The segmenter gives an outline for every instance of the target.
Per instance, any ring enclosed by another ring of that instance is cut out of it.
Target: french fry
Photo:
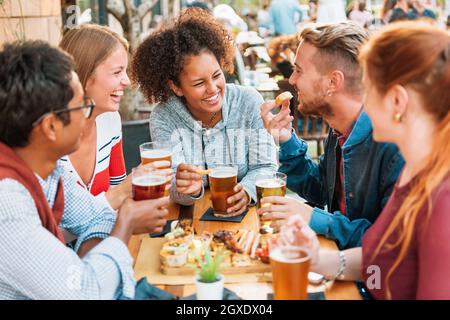
[[[242,249],[243,251],[245,243],[245,242],[247,239],[248,234],[249,232],[248,230],[244,230],[242,233],[242,235],[239,240],[238,243],[238,247]]]
[[[255,237],[255,233],[253,231],[249,231],[248,238],[247,236],[246,242],[243,249],[244,253],[249,254],[250,254],[251,248]]]
[[[285,91],[276,97],[275,103],[278,107],[279,106],[286,100],[289,100],[293,98],[293,96],[289,91]]]
[[[212,170],[210,169],[198,169],[194,171],[196,172],[195,173],[203,175],[207,175],[211,173]]]
[[[234,237],[237,243],[238,241],[239,243],[239,241],[242,236],[244,230],[242,229],[240,229],[235,233]]]
[[[261,235],[258,233],[257,233],[253,243],[252,246],[250,254],[250,256],[253,260],[256,256],[255,253],[256,253],[256,249],[258,248],[260,240]]]

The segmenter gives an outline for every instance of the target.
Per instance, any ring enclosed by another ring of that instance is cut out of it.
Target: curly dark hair
[[[49,112],[60,109],[67,108],[69,102],[73,97],[74,93],[70,84],[72,77],[71,73],[74,69],[74,63],[71,57],[61,50],[43,41],[28,41],[23,43],[6,44],[0,54],[0,141],[11,147],[23,147],[28,144],[29,136],[33,128],[33,123],[41,116]],[[68,113],[57,115],[65,125],[71,123]]]
[[[204,50],[211,52],[216,58],[223,70],[232,73],[234,69],[233,61],[235,52],[233,39],[225,27],[206,11],[198,8],[188,8],[181,13],[174,23],[151,35],[139,46],[134,55],[131,65],[130,71],[132,79],[139,85],[145,97],[150,103],[165,102],[171,94],[171,90],[169,86],[169,80],[173,81],[176,85],[180,85],[179,78],[187,55],[199,55]]]

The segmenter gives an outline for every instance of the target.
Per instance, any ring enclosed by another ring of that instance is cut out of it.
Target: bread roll
[[[285,91],[276,97],[275,103],[278,107],[279,106],[286,100],[289,100],[293,98],[293,96],[290,91]]]

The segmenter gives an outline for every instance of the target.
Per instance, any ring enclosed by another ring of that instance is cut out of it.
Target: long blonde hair
[[[118,45],[122,45],[127,52],[129,47],[127,40],[106,26],[92,25],[82,25],[71,29],[64,35],[59,45],[64,50],[73,56],[76,66],[75,68],[84,89],[89,78],[93,73],[97,66],[110,56],[116,49]]]
[[[389,286],[389,279],[405,257],[414,235],[414,226],[420,212],[425,208],[428,219],[432,213],[432,195],[435,190],[450,173],[450,111],[450,35],[444,31],[425,23],[409,22],[398,22],[387,27],[378,34],[374,35],[362,49],[359,58],[365,72],[380,94],[384,94],[393,86],[397,84],[408,86],[417,92],[426,111],[433,116],[437,123],[436,132],[432,142],[432,150],[425,162],[423,169],[415,178],[411,190],[394,218],[383,235],[372,257],[373,260],[382,249],[388,251],[400,246],[400,253],[385,277],[386,298],[392,298]],[[392,243],[386,242],[398,227],[400,230],[398,239]]]

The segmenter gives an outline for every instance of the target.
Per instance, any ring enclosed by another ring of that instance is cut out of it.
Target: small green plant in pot
[[[204,248],[204,254],[202,258],[198,253],[196,257],[199,267],[198,272],[195,281],[197,292],[197,300],[221,300],[223,296],[223,286],[224,280],[223,276],[220,272],[220,268],[223,256],[222,252],[219,252],[214,255],[214,257],[206,244]]]

